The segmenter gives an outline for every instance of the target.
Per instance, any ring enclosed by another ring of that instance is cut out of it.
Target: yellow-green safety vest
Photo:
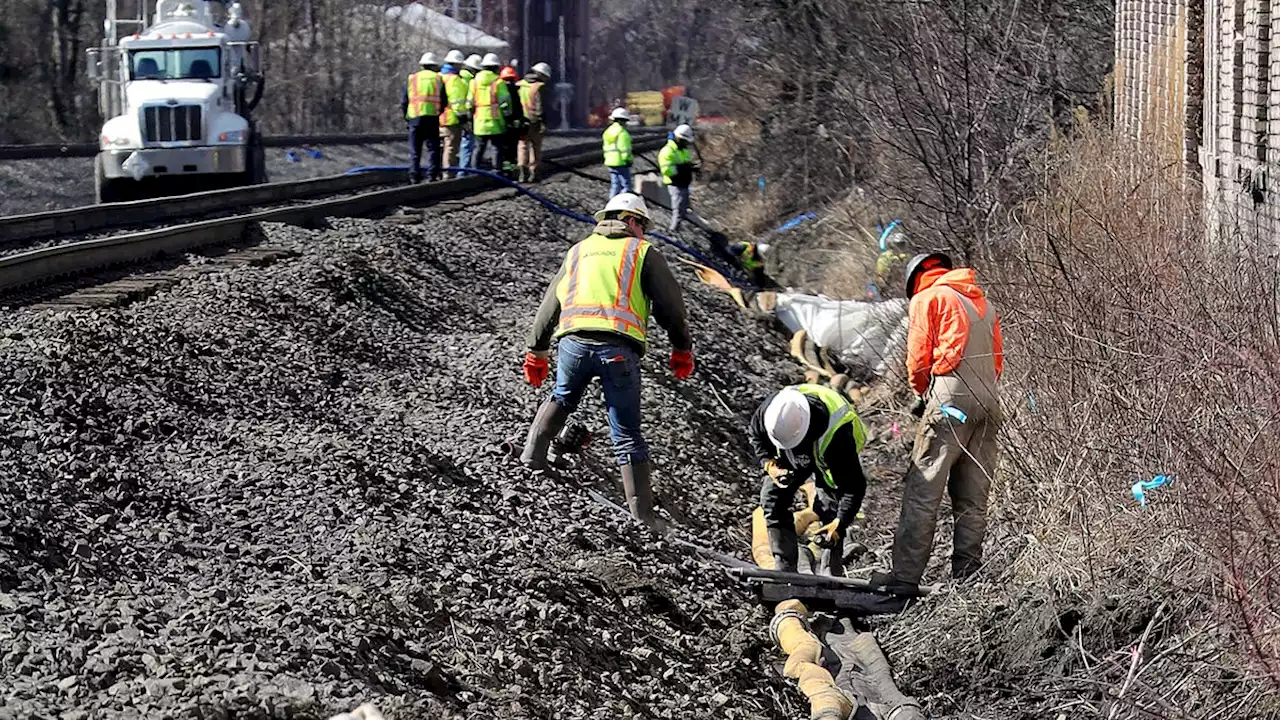
[[[519,91],[519,96],[525,116],[530,120],[541,120],[543,116],[542,97],[542,90],[545,84],[540,81],[522,80],[518,83]]]
[[[611,168],[628,166],[633,162],[632,143],[631,135],[624,124],[619,122],[612,122],[603,133],[602,138],[603,142],[604,164]]]
[[[480,136],[502,135],[506,131],[505,111],[510,105],[510,95],[505,82],[500,80],[498,74],[490,70],[483,70],[470,82],[470,102],[473,109],[473,134]]]
[[[649,314],[649,302],[641,287],[641,270],[651,244],[639,237],[612,238],[596,233],[577,244],[565,255],[563,276],[556,289],[561,308],[556,337],[579,330],[613,332],[634,339],[644,348]]]
[[[671,185],[677,172],[677,166],[692,163],[692,153],[688,148],[680,149],[674,140],[669,140],[660,152],[658,158],[664,184]]]
[[[440,112],[442,104],[443,86],[438,72],[424,69],[409,75],[407,83],[408,98],[409,102],[406,111],[406,119],[412,119],[427,116],[437,116]]]
[[[745,249],[739,258],[744,269],[750,272],[763,267],[765,263],[758,257],[757,250],[755,243],[744,242]]]
[[[851,430],[855,440],[856,451],[860,453],[865,445],[867,433],[865,426],[848,400],[839,392],[829,387],[813,384],[801,384],[792,387],[798,392],[821,401],[828,410],[829,418],[827,429],[814,444],[813,457],[815,465],[828,487],[836,490],[836,484],[825,461],[825,454],[837,432],[846,425],[852,425]]]
[[[467,115],[470,111],[468,104],[468,82],[457,73],[446,73],[441,75],[448,104],[441,116],[440,124],[447,127],[460,124],[462,115]]]

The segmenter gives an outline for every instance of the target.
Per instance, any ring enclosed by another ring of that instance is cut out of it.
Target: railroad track
[[[498,186],[495,180],[479,176],[360,192],[372,186],[402,181],[402,174],[377,172],[257,186],[116,205],[94,206],[0,219],[0,250],[13,243],[184,219],[243,207],[281,205],[222,217],[141,231],[54,244],[0,257],[0,295],[95,271],[137,264],[205,247],[235,243],[260,222],[305,224],[321,218],[364,216],[403,206],[423,206],[451,198],[474,194]],[[548,174],[603,162],[599,142],[594,140],[547,151]],[[656,149],[664,142],[663,135],[651,135],[636,139],[636,152]],[[340,193],[346,193],[337,198],[313,199]]]
[[[266,147],[362,145],[405,141],[405,133],[333,134],[309,135],[285,135],[265,136],[263,140]],[[97,143],[79,143],[5,144],[0,144],[0,160],[19,160],[93,157],[101,150]],[[571,129],[552,131],[550,135],[565,137],[594,137],[599,135],[599,129]]]

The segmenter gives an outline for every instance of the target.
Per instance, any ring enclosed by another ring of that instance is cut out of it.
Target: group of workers
[[[658,153],[658,169],[669,196],[671,215],[668,230],[675,232],[690,215],[690,190],[694,176],[701,170],[700,164],[694,162],[694,130],[689,124],[681,124],[669,133],[667,142]],[[610,199],[620,194],[633,192],[631,171],[634,161],[632,139],[628,126],[632,118],[627,108],[619,107],[610,112],[610,121],[602,135],[604,163],[610,175]]]
[[[593,378],[600,378],[612,442],[629,508],[636,519],[661,532],[665,529],[654,508],[650,454],[641,430],[641,358],[647,349],[650,317],[667,332],[672,348],[668,364],[677,379],[688,379],[695,370],[693,343],[681,289],[661,252],[644,239],[652,220],[643,198],[625,190],[613,195],[596,217],[594,232],[567,251],[543,298],[528,337],[522,373],[531,386],[541,387],[550,374],[549,356],[552,339],[558,340],[558,361],[552,394],[539,406],[525,441],[520,461],[533,470],[547,468],[549,450]],[[891,571],[872,573],[871,584],[897,594],[917,591],[931,553],[937,516],[944,491],[951,495],[955,531],[950,572],[955,579],[968,578],[981,567],[988,494],[995,461],[996,433],[1001,421],[996,390],[1004,359],[998,316],[969,268],[955,268],[947,255],[935,252],[915,256],[905,267],[905,294],[909,298],[908,381],[917,398],[910,412],[920,420],[905,481],[901,511],[893,542]],[[747,425],[747,436],[764,477],[759,494],[777,570],[797,570],[799,542],[791,507],[798,489],[812,477],[815,485],[814,509],[823,524],[810,540],[822,550],[816,572],[842,576],[843,542],[863,503],[867,482],[859,457],[867,441],[867,430],[848,398],[834,389],[813,383],[782,388],[764,399]]]
[[[408,124],[410,152],[410,182],[417,183],[423,181],[422,150],[426,148],[425,177],[432,181],[444,178],[444,168],[480,168],[489,154],[492,168],[522,182],[535,180],[538,175],[546,126],[544,108],[544,90],[550,79],[551,69],[547,63],[539,62],[521,79],[513,66],[504,66],[496,54],[465,56],[455,48],[448,52],[442,62],[433,52],[424,53],[419,62],[422,69],[408,76],[400,105]]]

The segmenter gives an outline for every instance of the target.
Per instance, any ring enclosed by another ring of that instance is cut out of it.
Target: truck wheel
[[[94,171],[95,203],[100,204],[117,202],[121,201],[120,180],[106,179],[102,156],[95,156]]]
[[[264,184],[268,182],[266,166],[265,151],[262,141],[261,135],[255,132],[251,138],[248,150],[246,176],[247,184],[252,185]]]

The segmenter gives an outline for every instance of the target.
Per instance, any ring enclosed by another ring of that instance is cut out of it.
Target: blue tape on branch
[[[779,233],[786,232],[791,230],[803,223],[818,216],[812,212],[806,212],[788,221],[777,228],[772,232]]]
[[[596,222],[594,218],[568,209],[514,181],[497,172],[483,169],[469,168],[445,167],[443,171],[448,172],[472,174],[484,176],[509,186],[538,202],[552,212],[565,216],[583,223],[592,224]],[[735,280],[726,268],[701,252],[671,237],[657,231],[651,231],[646,234],[663,242],[722,275],[728,283],[741,289],[757,290],[756,286]],[[408,166],[363,166],[348,170],[345,174],[382,171],[401,171],[408,172]],[[817,217],[809,212],[810,217]],[[803,217],[797,220],[803,222]]]

